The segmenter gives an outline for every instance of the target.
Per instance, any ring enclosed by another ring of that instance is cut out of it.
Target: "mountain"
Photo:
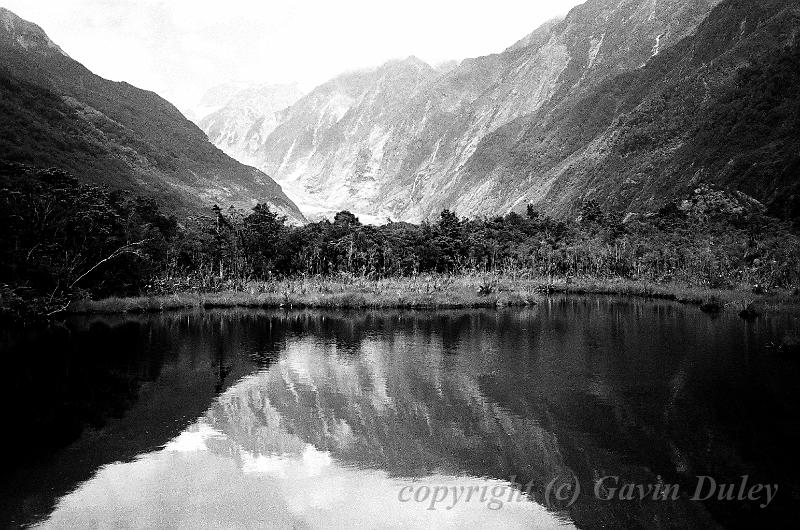
[[[219,108],[197,120],[197,124],[207,135],[209,140],[231,157],[245,164],[252,165],[255,160],[255,152],[278,125],[278,113],[295,103],[303,94],[295,83],[290,85],[266,85],[250,87],[236,91],[224,98],[224,102]],[[213,89],[200,101],[207,104],[215,101],[215,93],[224,93],[223,89]]]
[[[593,198],[608,209],[625,212],[655,209],[701,183],[714,183],[747,193],[783,216],[796,217],[800,212],[797,198],[800,163],[800,59],[797,36],[800,31],[800,7],[792,0],[776,0],[754,3],[743,0],[727,0],[716,7],[693,34],[657,54],[643,66],[609,78],[577,97],[511,122],[483,140],[468,163],[458,171],[443,202],[461,211],[483,212],[503,211],[531,201],[549,213],[569,214],[582,199]]]
[[[123,82],[112,82],[99,77],[68,56],[50,40],[43,29],[0,7],[0,154],[2,158],[38,166],[62,168],[87,181],[158,197],[170,207],[184,213],[201,211],[215,204],[248,208],[264,201],[295,222],[304,222],[304,216],[277,184],[264,173],[236,162],[210,143],[203,132],[188,120],[172,105],[154,93],[139,89]]]
[[[507,210],[528,197],[514,192],[516,182],[480,178],[489,150],[476,160],[476,151],[491,134],[493,143],[502,128],[534,113],[541,120],[555,119],[562,108],[571,105],[611,78],[637,69],[692,33],[720,0],[591,0],[571,11],[563,20],[550,21],[502,53],[463,61],[457,66],[438,71],[416,60],[389,63],[374,71],[346,74],[314,90],[282,115],[281,124],[272,132],[252,162],[295,191],[302,201],[337,209],[346,208],[376,217],[415,221],[436,215],[443,207],[455,207],[461,215],[475,215],[498,212],[498,206]]]
[[[260,159],[257,167],[272,168],[280,174],[282,181],[309,213],[329,213],[344,209],[354,210],[368,221],[384,221],[381,210],[374,208],[385,176],[384,161],[386,144],[395,136],[396,123],[403,113],[409,97],[436,77],[437,70],[413,56],[403,60],[391,61],[375,69],[344,74],[318,87],[280,115],[280,123],[254,155]]]

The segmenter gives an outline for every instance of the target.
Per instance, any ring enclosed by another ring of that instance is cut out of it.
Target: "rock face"
[[[214,205],[250,208],[258,202],[267,203],[297,223],[305,220],[298,208],[272,179],[260,171],[236,162],[211,144],[201,130],[185,118],[176,108],[154,93],[138,89],[128,84],[102,79],[68,56],[50,40],[42,29],[4,9],[0,11],[0,157],[39,166],[56,167],[66,170],[87,181],[158,197],[169,206],[185,213],[201,211]]]
[[[393,148],[389,143],[398,140],[398,122],[407,106],[409,96],[417,93],[437,76],[437,70],[416,58],[411,57],[403,61],[393,61],[373,70],[345,74],[318,87],[280,115],[280,124],[254,153],[259,168],[271,168],[280,173],[282,182],[310,215],[327,214],[344,209],[354,210],[369,221],[383,221],[387,210],[377,199],[388,176],[386,162]]]
[[[457,172],[443,201],[461,211],[504,211],[530,201],[546,212],[567,215],[581,199],[593,198],[606,208],[630,212],[652,210],[685,193],[699,182],[709,182],[749,194],[785,216],[796,216],[800,141],[798,115],[800,64],[797,35],[800,30],[800,10],[795,1],[781,0],[753,3],[742,0],[728,0],[717,6],[691,36],[669,47],[660,38],[659,53],[642,66],[608,78],[577,96],[513,121],[484,139],[469,162]]]
[[[270,134],[252,160],[291,190],[303,203],[318,203],[317,211],[347,208],[372,218],[418,221],[447,206],[466,216],[501,212],[525,201],[542,199],[542,194],[520,192],[520,182],[531,175],[494,175],[493,168],[508,157],[506,145],[514,142],[525,128],[517,121],[524,118],[538,124],[559,121],[564,108],[570,108],[610,78],[638,69],[691,34],[720,0],[589,0],[559,21],[551,21],[500,54],[466,60],[457,66],[437,70],[415,59],[388,63],[373,71],[343,75],[314,90],[281,116],[281,124]]]

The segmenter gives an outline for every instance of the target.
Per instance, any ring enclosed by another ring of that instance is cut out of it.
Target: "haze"
[[[309,0],[305,1],[209,0],[2,0],[2,5],[40,26],[71,56],[105,78],[127,81],[144,89],[154,90],[184,109],[194,105],[206,88],[225,83],[279,83],[298,82],[305,91],[342,72],[379,65],[387,60],[415,55],[433,64],[499,52],[549,19],[564,14],[583,0],[496,0],[489,2],[454,0],[410,0],[387,3],[364,0]]]

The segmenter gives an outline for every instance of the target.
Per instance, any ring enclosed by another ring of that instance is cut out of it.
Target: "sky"
[[[100,76],[157,92],[184,110],[195,106],[206,89],[223,84],[299,83],[304,92],[343,72],[377,66],[389,60],[415,55],[431,64],[500,52],[551,18],[562,15],[584,0],[399,0],[391,2],[367,0],[0,0],[0,5],[41,26],[62,50]]]

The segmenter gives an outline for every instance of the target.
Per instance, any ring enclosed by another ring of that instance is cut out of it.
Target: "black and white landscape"
[[[4,527],[121,528],[718,528],[786,527],[797,519],[800,345],[800,3],[793,0],[607,0],[386,5],[350,0],[311,3],[183,1],[12,1],[0,14],[0,342],[8,373],[0,398],[7,410],[0,487],[0,524]]]

